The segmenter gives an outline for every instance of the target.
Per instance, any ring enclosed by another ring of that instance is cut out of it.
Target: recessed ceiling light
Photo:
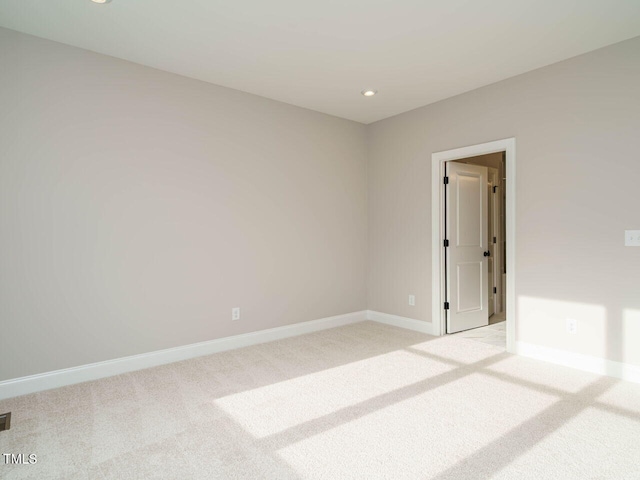
[[[112,1],[110,0],[90,0],[93,2],[99,4],[104,4],[109,3]]]
[[[377,90],[370,89],[366,89],[362,91],[361,94],[366,97],[370,97],[375,95],[377,94]]]

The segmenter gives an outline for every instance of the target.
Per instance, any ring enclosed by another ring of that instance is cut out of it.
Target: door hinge
[[[445,310],[449,310],[449,302],[444,302],[444,308]]]
[[[450,240],[446,239],[444,241],[444,247],[449,247],[449,241]]]
[[[495,236],[493,238],[493,243],[496,244],[497,242],[497,240]]]
[[[445,185],[449,184],[449,178],[450,177],[446,176],[444,178],[444,183]]]
[[[497,294],[497,287],[493,287],[493,293],[496,294]]]
[[[493,193],[496,193],[497,191],[498,186],[497,188],[497,186],[493,186]]]

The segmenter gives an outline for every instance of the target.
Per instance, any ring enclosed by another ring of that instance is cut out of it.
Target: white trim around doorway
[[[439,152],[432,154],[432,307],[433,335],[444,335],[446,331],[446,320],[444,308],[444,250],[443,246],[444,234],[444,192],[443,183],[445,162],[454,160],[505,151],[506,187],[506,260],[507,274],[506,297],[507,339],[506,350],[511,353],[516,353],[515,333],[516,317],[516,301],[515,292],[516,270],[516,229],[515,215],[516,209],[516,145],[515,138],[506,139]]]

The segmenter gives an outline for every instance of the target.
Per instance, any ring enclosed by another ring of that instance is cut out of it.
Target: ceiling
[[[302,0],[116,0],[102,6],[87,0],[1,0],[0,9],[1,26],[168,71],[367,124],[620,41],[640,35],[640,0],[326,0],[313,2]],[[359,93],[366,88],[378,89],[377,96],[366,98]]]

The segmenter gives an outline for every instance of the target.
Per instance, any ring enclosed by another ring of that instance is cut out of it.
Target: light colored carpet
[[[12,429],[0,434],[0,453],[36,453],[39,462],[34,465],[4,465],[0,456],[1,479],[338,479],[564,479],[640,479],[640,386],[511,355],[493,346],[456,337],[438,338],[371,322],[348,326],[0,402],[0,411],[13,411]]]

